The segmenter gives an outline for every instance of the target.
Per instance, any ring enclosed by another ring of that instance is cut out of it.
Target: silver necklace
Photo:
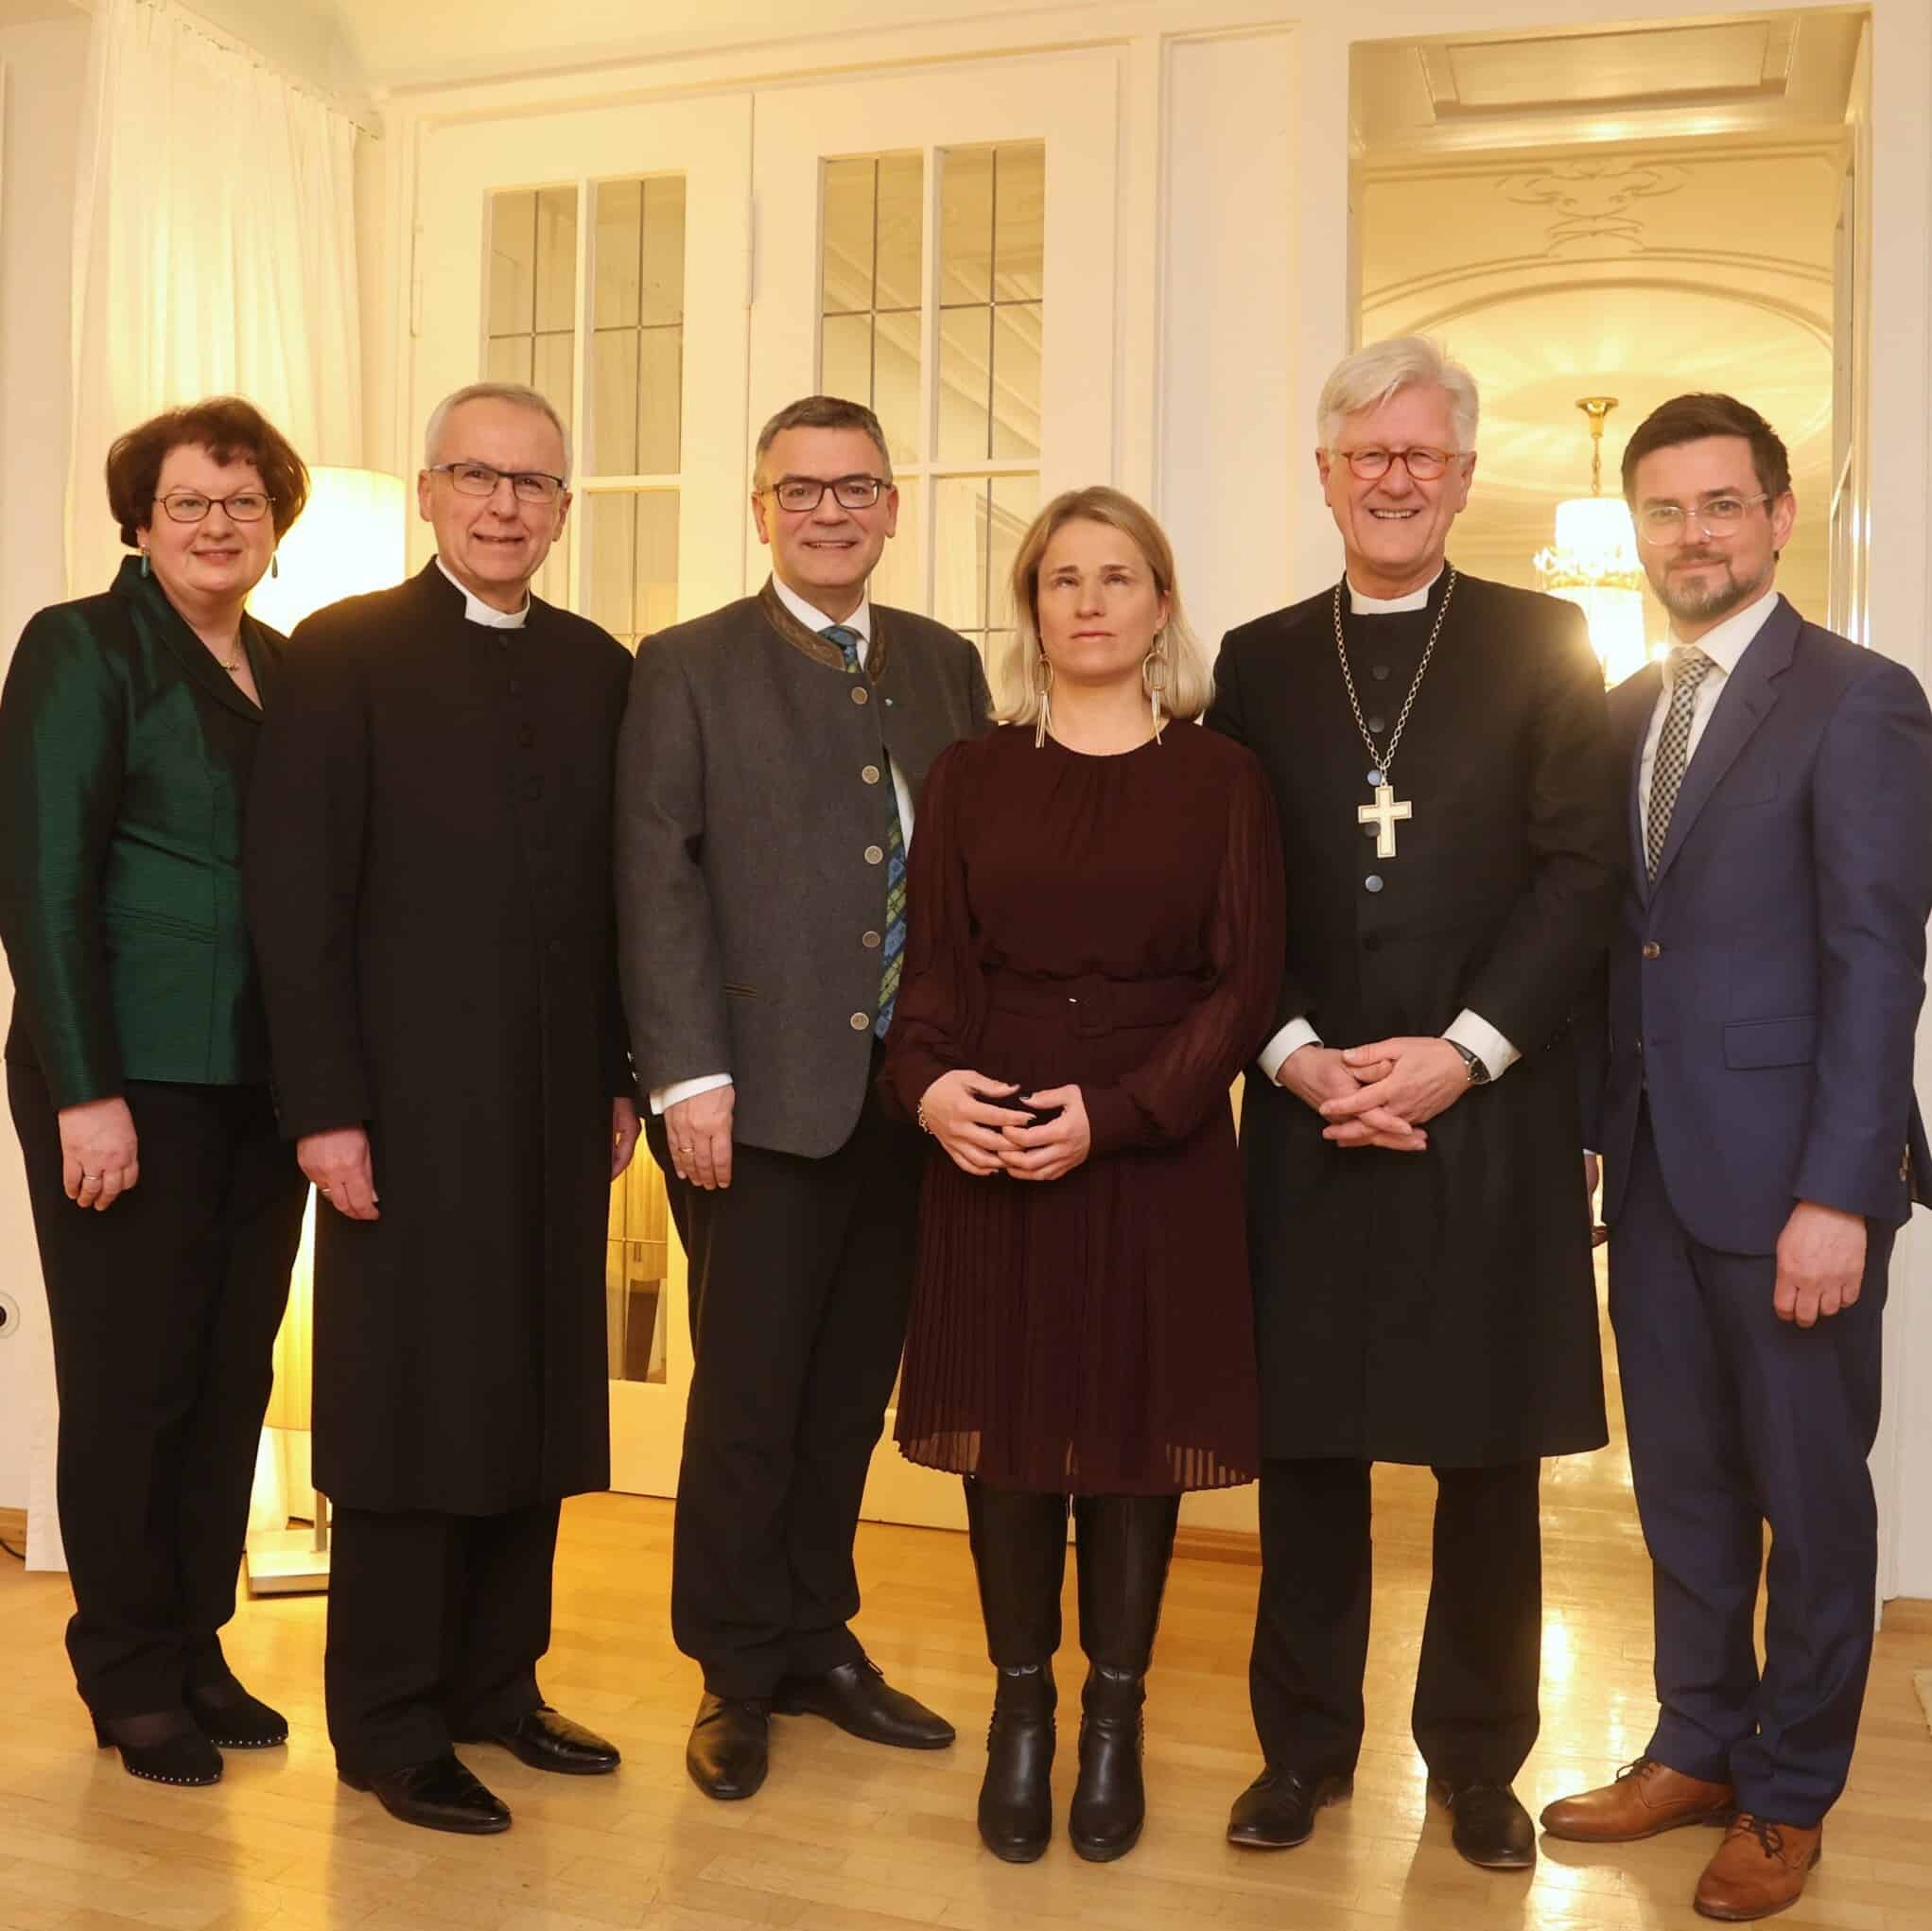
[[[1413,821],[1412,802],[1396,800],[1389,774],[1408,718],[1431,662],[1453,594],[1458,573],[1450,565],[1444,595],[1419,667],[1394,725],[1385,754],[1379,752],[1363,713],[1347,653],[1342,616],[1343,579],[1336,583],[1332,601],[1333,626],[1338,657],[1353,718],[1372,763],[1366,780],[1375,794],[1374,804],[1358,808],[1358,824],[1375,827],[1377,857],[1387,858],[1397,855],[1395,824]]]

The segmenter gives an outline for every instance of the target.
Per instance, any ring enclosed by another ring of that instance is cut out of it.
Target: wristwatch
[[[1479,1055],[1471,1049],[1456,1040],[1451,1039],[1447,1041],[1464,1060],[1469,1085],[1479,1086],[1489,1084],[1491,1077],[1490,1072]]]

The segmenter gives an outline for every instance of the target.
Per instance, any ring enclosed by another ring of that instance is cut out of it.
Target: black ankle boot
[[[988,1762],[977,1809],[980,1833],[988,1849],[1006,1862],[1031,1862],[1044,1852],[1052,1834],[1051,1769],[1054,1751],[1055,1691],[1051,1664],[1060,1638],[1059,1598],[1066,1554],[1067,1503],[1065,1496],[1000,1490],[969,1478],[965,1484],[969,1531],[991,1658],[999,1673],[988,1737]]]
[[[1051,1840],[1053,1817],[1051,1773],[1055,1748],[1054,1716],[1056,1694],[1050,1663],[1014,1669],[1001,1668],[987,1740],[988,1762],[978,1802],[978,1829],[986,1847],[1004,1861],[1019,1864],[1037,1860]]]
[[[223,1766],[219,1752],[183,1710],[120,1719],[93,1719],[97,1747],[117,1749],[127,1773],[141,1780],[182,1786],[209,1786],[220,1781]]]
[[[1074,1501],[1082,1644],[1091,1664],[1083,1693],[1078,1780],[1070,1813],[1069,1833],[1076,1853],[1090,1861],[1108,1861],[1123,1855],[1136,1845],[1145,1819],[1142,1761],[1144,1683],[1152,1654],[1177,1515],[1178,1497],[1076,1497]]]

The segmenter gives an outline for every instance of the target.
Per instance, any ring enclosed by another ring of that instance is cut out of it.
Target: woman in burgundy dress
[[[924,1179],[919,1268],[898,1407],[897,1441],[909,1459],[963,1474],[997,1691],[978,1819],[983,1841],[1009,1862],[1037,1858],[1051,1836],[1053,1681],[1070,1497],[1078,1544],[1080,1638],[1088,1660],[1070,1836],[1083,1857],[1106,1860],[1130,1850],[1141,1830],[1140,1710],[1181,1492],[1252,1481],[1260,1463],[1252,1313],[1229,1085],[1269,1032],[1285,948],[1277,826],[1260,768],[1245,751],[1192,724],[1210,698],[1210,675],[1181,615],[1170,546],[1151,515],[1118,491],[1098,487],[1060,496],[1038,516],[1016,558],[1012,588],[1020,638],[997,731],[954,745],[931,769],[910,857],[908,952],[884,1077],[889,1092],[937,1141]]]

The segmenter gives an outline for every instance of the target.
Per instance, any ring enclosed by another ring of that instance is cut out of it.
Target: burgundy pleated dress
[[[1078,1083],[1093,1131],[1090,1157],[1055,1182],[967,1175],[933,1142],[924,1178],[918,1267],[897,1414],[896,1440],[908,1459],[1017,1490],[1089,1494],[1157,1494],[1244,1484],[1260,1471],[1253,1312],[1229,1085],[1270,1033],[1284,958],[1281,865],[1274,809],[1259,766],[1247,751],[1193,724],[1169,723],[1160,740],[1121,756],[1085,756],[1011,726],[953,745],[930,771],[910,853],[908,953],[882,1078],[891,1099],[912,1116],[931,1081],[960,1067],[1033,1090]]]

